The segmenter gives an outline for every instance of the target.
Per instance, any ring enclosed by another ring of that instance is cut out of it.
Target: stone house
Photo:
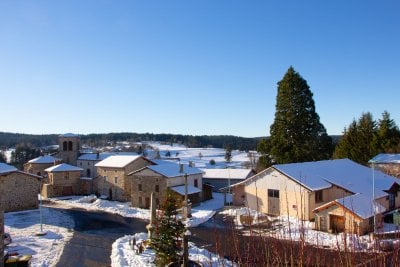
[[[387,174],[395,177],[400,178],[400,154],[390,154],[383,153],[376,155],[374,158],[369,161],[370,165],[370,166]]]
[[[45,169],[46,169],[52,166],[56,165],[57,162],[61,163],[61,160],[50,155],[44,155],[46,156],[41,156],[31,160],[24,164],[24,171],[29,173],[39,175],[37,176],[42,176],[46,174]]]
[[[41,192],[42,196],[46,197],[46,198],[63,196],[76,195],[81,194],[80,187],[80,181],[81,173],[84,169],[64,163],[57,165],[46,169],[48,182],[42,185]]]
[[[325,212],[325,216],[321,219],[323,213],[315,215],[313,211],[320,212],[317,208],[329,203],[329,207],[336,203],[341,204],[349,210],[348,200],[360,202],[359,199],[368,200],[360,203],[365,203],[364,210],[369,208],[373,200],[372,189],[372,169],[356,163],[347,159],[274,165],[242,182],[232,186],[234,205],[245,204],[252,209],[272,215],[279,215],[296,217],[305,220],[316,220],[317,225],[326,225],[328,230],[335,227],[329,219],[340,220],[346,222],[346,217],[329,217],[334,211]],[[385,174],[379,171],[375,171],[375,202],[382,206],[385,211],[400,207],[400,197],[397,193],[399,186],[396,178]],[[359,197],[345,198],[359,193]],[[361,208],[352,212],[359,215]],[[363,230],[364,226],[360,225],[359,229]]]
[[[91,178],[93,179],[98,176],[97,175],[97,168],[95,165],[99,162],[105,159],[110,156],[115,155],[114,153],[87,153],[79,156],[77,160],[77,166],[83,169],[84,170],[82,174],[83,177]]]
[[[150,196],[153,191],[155,194],[155,200],[157,206],[165,200],[166,194],[168,189],[174,192],[183,199],[185,194],[185,176],[187,176],[188,194],[190,200],[192,204],[198,204],[202,199],[202,177],[203,173],[202,170],[186,165],[171,163],[166,163],[164,164],[148,166],[129,174],[132,178],[132,191],[131,202],[133,207],[149,208],[150,204]]]
[[[36,175],[20,171],[14,167],[4,163],[0,163],[0,192],[2,208],[4,212],[17,211],[30,209],[34,209],[38,208],[38,194],[40,190],[41,177]]]
[[[131,155],[113,155],[95,164],[98,176],[95,179],[95,191],[99,194],[107,197],[112,200],[123,201],[129,201],[131,197],[131,176],[127,175],[146,166],[154,164],[153,162],[143,156]]]

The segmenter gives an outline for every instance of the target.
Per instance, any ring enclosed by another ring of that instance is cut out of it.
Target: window
[[[63,151],[67,151],[67,143],[65,140],[63,143]]]
[[[72,141],[69,141],[68,144],[68,150],[71,151],[73,150],[73,145]]]
[[[318,203],[323,202],[323,191],[321,190],[319,190],[315,192],[315,203]]]
[[[86,173],[87,177],[90,177],[91,175],[91,170],[89,169],[87,169]]]
[[[142,191],[142,184],[138,184],[138,191]]]
[[[194,186],[197,187],[198,187],[198,180],[196,178],[194,181]]]
[[[139,199],[139,206],[142,206],[142,197],[139,197],[138,201]]]
[[[80,166],[82,166],[82,162],[80,162]]]
[[[64,178],[68,180],[69,178],[69,173],[67,172],[64,173]]]
[[[118,177],[115,177],[115,182],[117,185],[118,181]]]
[[[155,192],[159,192],[159,185],[155,185]]]
[[[268,190],[268,197],[277,198],[279,198],[279,190],[269,189]]]

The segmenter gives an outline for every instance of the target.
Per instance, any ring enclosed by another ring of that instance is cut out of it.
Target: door
[[[345,228],[345,219],[343,216],[331,215],[330,216],[330,229],[331,229],[333,233],[339,233],[344,232]]]
[[[280,203],[279,194],[279,190],[272,189],[268,189],[268,214],[273,215],[280,215]]]
[[[147,197],[145,199],[145,207],[147,210],[150,206],[150,199],[151,198]]]

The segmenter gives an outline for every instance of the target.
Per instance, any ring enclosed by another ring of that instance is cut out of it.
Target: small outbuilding
[[[48,178],[48,182],[43,185],[41,191],[42,196],[47,197],[56,197],[74,195],[80,195],[80,181],[81,173],[84,169],[64,163],[51,167],[46,169],[47,174]]]

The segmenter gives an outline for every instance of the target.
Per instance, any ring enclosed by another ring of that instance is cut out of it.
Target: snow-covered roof
[[[373,207],[372,198],[369,198],[361,194],[354,194],[356,195],[352,195],[336,200],[336,202],[340,204],[357,215],[363,219],[366,219],[371,217],[374,216],[374,211]],[[379,203],[375,203],[376,209],[375,214],[379,214],[385,211],[385,208],[381,205]]]
[[[183,165],[183,170],[184,171],[180,172],[180,165],[178,164],[164,164],[160,165],[151,165],[146,167],[164,176],[169,178],[173,177],[182,176],[186,174],[188,175],[197,174],[203,174],[202,170],[199,169],[194,167],[190,167],[187,165]]]
[[[178,186],[171,187],[169,188],[181,195],[185,195],[185,185],[182,185]],[[192,194],[201,192],[202,191],[198,188],[191,185],[187,185],[188,190],[188,194]]]
[[[169,160],[155,159],[151,159],[151,161],[158,165],[169,164],[175,164],[176,166],[177,162],[176,160],[171,161],[173,160]]]
[[[367,197],[372,198],[372,193],[373,175],[375,179],[375,197],[379,198],[388,194],[382,190],[388,190],[393,184],[398,182],[397,178],[385,174],[375,169],[374,174],[372,169],[356,163],[348,159],[337,159],[335,160],[329,160],[312,162],[296,163],[275,165],[272,167],[290,177],[307,188],[313,191],[328,188],[333,184],[343,188],[353,193],[360,193]]]
[[[388,154],[382,153],[377,155],[368,162],[370,163],[383,164],[387,163],[394,164],[399,164],[400,162],[400,154]]]
[[[47,169],[44,170],[47,172],[55,172],[72,171],[83,171],[83,169],[78,167],[74,166],[64,163],[61,164],[47,168]]]
[[[141,157],[142,156],[134,155],[112,155],[114,156],[110,156],[103,160],[95,164],[96,167],[106,167],[123,168],[132,162]]]
[[[28,163],[42,164],[46,164],[53,163],[57,160],[61,160],[58,158],[56,158],[50,155],[44,155],[46,156],[41,156],[34,159],[28,161]]]
[[[111,156],[116,154],[114,153],[85,153],[87,154],[82,154],[82,155],[78,157],[78,160],[98,161],[104,160],[105,159]]]
[[[79,135],[71,133],[64,133],[66,134],[61,134],[60,137],[79,137]]]
[[[251,169],[202,169],[203,173],[204,171],[203,178],[206,179],[243,179],[241,180],[248,178],[252,171]]]
[[[13,166],[9,165],[5,163],[0,163],[0,174],[12,172],[17,171],[19,170]]]

